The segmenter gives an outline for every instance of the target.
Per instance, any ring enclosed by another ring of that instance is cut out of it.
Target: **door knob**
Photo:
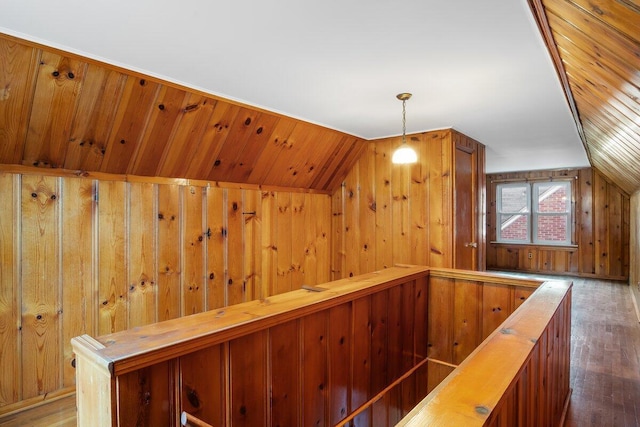
[[[464,246],[467,247],[477,248],[478,246],[479,245],[475,242],[468,242],[470,243],[465,243]]]

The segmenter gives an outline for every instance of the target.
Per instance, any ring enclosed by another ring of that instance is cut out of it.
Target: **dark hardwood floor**
[[[640,328],[628,285],[615,282],[593,280],[573,279],[571,374],[571,386],[573,390],[565,426],[570,427],[600,426],[631,427],[640,426]]]
[[[640,426],[640,328],[628,285],[617,282],[566,278],[573,281],[571,377],[572,394],[565,426],[570,427],[635,427]],[[75,425],[75,401],[73,395],[20,414],[0,417],[0,426],[66,427]]]

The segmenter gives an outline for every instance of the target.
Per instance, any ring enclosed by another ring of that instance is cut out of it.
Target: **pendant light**
[[[417,162],[417,155],[414,149],[410,147],[406,144],[406,101],[411,98],[412,94],[410,93],[401,93],[396,96],[396,98],[402,101],[402,144],[394,151],[392,158],[392,163],[397,164],[409,164]]]

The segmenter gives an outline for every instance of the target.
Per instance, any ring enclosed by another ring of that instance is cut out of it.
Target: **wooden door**
[[[477,168],[477,149],[472,145],[456,145],[455,152],[454,181],[454,269],[478,270],[478,243],[476,228],[476,210]]]

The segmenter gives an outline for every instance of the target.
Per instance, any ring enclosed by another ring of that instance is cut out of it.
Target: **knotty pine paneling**
[[[344,278],[390,267],[396,264],[410,264],[454,268],[454,186],[453,176],[456,139],[464,139],[467,143],[475,146],[478,153],[478,186],[475,198],[477,205],[470,221],[480,225],[484,217],[484,177],[484,146],[452,129],[408,135],[408,142],[418,151],[418,162],[411,165],[395,165],[391,163],[392,153],[401,142],[399,138],[388,138],[370,142],[366,150],[344,180],[341,188],[333,193],[333,278]],[[474,228],[480,253],[483,249],[482,226]],[[478,259],[484,262],[484,255],[479,255]]]
[[[0,38],[0,66],[2,83],[0,93],[0,119],[1,126],[0,135],[0,163],[6,163],[21,164],[23,155],[25,137],[28,130],[29,123],[27,118],[33,102],[33,93],[35,89],[35,78],[37,65],[41,52],[35,48],[16,43],[8,43]]]
[[[201,419],[214,425],[225,425],[227,409],[223,399],[226,394],[226,388],[225,356],[224,345],[220,344],[180,357],[180,366],[182,391],[181,396],[182,410],[196,415]]]
[[[62,247],[61,260],[62,267],[61,283],[75,283],[72,288],[62,287],[62,303],[63,313],[62,318],[63,376],[63,386],[70,387],[75,384],[75,370],[72,364],[74,355],[69,344],[71,338],[84,334],[95,334],[97,330],[97,313],[89,309],[97,289],[95,280],[97,267],[92,256],[94,241],[93,237],[94,227],[97,211],[94,203],[96,184],[92,179],[67,179],[62,181],[61,201],[62,205],[61,243]],[[135,309],[130,312],[143,314],[143,310]],[[155,311],[151,310],[152,316]],[[142,324],[150,322],[139,322]]]
[[[54,391],[60,387],[62,346],[61,339],[61,319],[63,312],[61,297],[61,286],[59,278],[61,266],[58,255],[60,250],[60,179],[55,177],[23,176],[19,193],[20,203],[20,245],[15,258],[20,260],[20,274],[22,283],[28,286],[20,286],[21,316],[15,320],[15,325],[20,325],[21,346],[20,350],[22,366],[21,386],[23,398],[32,397]]]
[[[592,166],[623,190],[627,195],[637,191],[640,186],[640,173],[637,167],[637,160],[640,149],[640,133],[637,125],[640,112],[637,96],[640,79],[637,71],[640,67],[637,2],[570,0],[528,0],[555,65]]]
[[[157,226],[157,193],[152,183],[146,183],[132,182],[130,186],[130,203],[129,207],[130,215],[129,246],[129,297],[128,324],[130,328],[156,322],[157,313],[156,306],[156,292],[157,286],[156,271],[157,241],[154,230]],[[85,180],[67,180],[71,182],[82,182]],[[87,257],[90,257],[91,251],[87,250]]]
[[[0,208],[0,336],[2,363],[0,374],[0,413],[20,405],[27,400],[73,386],[75,373],[69,338],[83,334],[99,335],[269,296],[274,292],[300,288],[303,284],[314,285],[326,282],[330,276],[331,218],[331,197],[325,194],[270,191],[213,183],[107,175],[81,177],[41,175],[36,168],[23,168],[22,173],[0,171],[0,188],[3,202]]]
[[[0,381],[0,405],[4,406],[22,399],[21,377],[21,336],[19,327],[21,310],[20,305],[20,290],[18,286],[18,277],[20,255],[17,251],[16,243],[20,237],[19,229],[15,226],[20,215],[19,202],[20,175],[0,174],[0,192],[3,196],[3,203],[0,203],[0,263],[1,267],[0,272],[0,352],[2,381]]]
[[[488,190],[487,235],[489,242],[487,246],[487,268],[535,272],[553,274],[566,274],[590,277],[598,277],[625,281],[629,276],[630,207],[628,195],[594,168],[547,171],[519,172],[487,175],[487,179],[490,183]],[[550,178],[561,179],[571,179],[574,214],[572,220],[572,245],[560,247],[548,246],[501,244],[495,243],[496,235],[496,183],[506,180],[542,180]]]
[[[0,164],[30,165],[45,168],[62,168],[81,171],[206,180],[317,190],[326,192],[335,191],[365,148],[367,141],[337,131],[236,102],[84,57],[6,35],[0,34],[0,146]]]

